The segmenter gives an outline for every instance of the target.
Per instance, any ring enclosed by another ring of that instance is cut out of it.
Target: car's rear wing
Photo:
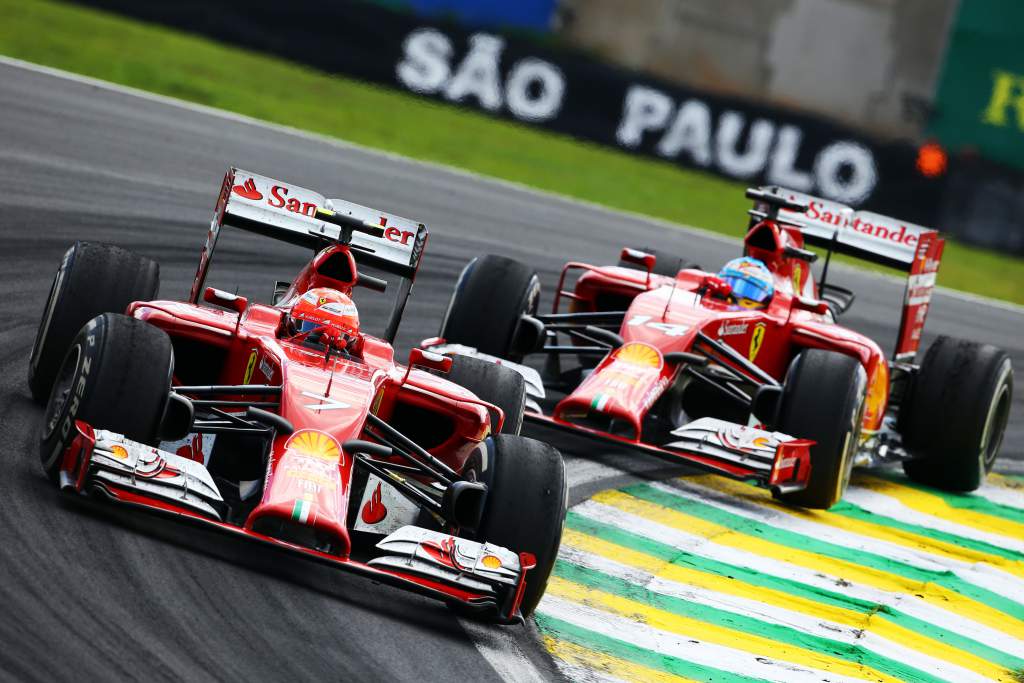
[[[775,215],[773,209],[777,209],[777,218],[781,223],[798,228],[806,243],[900,270],[908,274],[901,321],[894,357],[897,361],[912,361],[920,347],[920,339],[943,251],[944,241],[938,231],[868,211],[859,211],[837,202],[774,186],[748,190],[748,196],[754,200],[752,215],[756,219]]]
[[[190,302],[198,303],[202,295],[211,258],[222,226],[230,226],[315,250],[319,250],[332,242],[342,242],[350,245],[352,254],[358,265],[374,267],[403,279],[396,307],[386,335],[389,339],[393,336],[424,252],[428,231],[424,225],[405,218],[340,199],[331,199],[311,190],[233,167],[225,174],[208,235],[190,295]]]
[[[402,277],[413,279],[419,266],[428,233],[424,225],[405,218],[340,199],[330,199],[314,191],[240,169],[230,168],[224,178],[203,260],[207,261],[207,252],[212,252],[221,226],[229,226],[253,232],[315,250],[322,248],[327,243],[347,237],[357,263],[371,266]],[[362,224],[376,235],[363,230],[347,231],[337,225],[317,218],[317,213],[325,209]],[[192,300],[197,301],[201,292],[193,288]],[[202,278],[197,277],[197,286],[201,289],[201,280],[205,280],[205,271]]]

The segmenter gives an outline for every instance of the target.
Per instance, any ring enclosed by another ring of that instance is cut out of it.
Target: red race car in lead
[[[64,255],[45,307],[30,361],[29,385],[35,400],[46,406],[39,448],[44,471],[64,491],[180,518],[436,598],[499,624],[520,622],[539,602],[557,554],[566,508],[565,474],[560,454],[546,444],[519,436],[526,388],[520,373],[476,358],[453,358],[414,348],[405,364],[396,362],[392,345],[428,239],[425,225],[243,170],[231,169],[225,176],[190,296],[184,301],[156,299],[160,271],[155,261],[112,245],[77,242]],[[311,259],[290,282],[278,282],[268,306],[205,285],[221,233],[231,227],[311,249]],[[362,328],[356,299],[393,290],[393,307],[378,336]]]

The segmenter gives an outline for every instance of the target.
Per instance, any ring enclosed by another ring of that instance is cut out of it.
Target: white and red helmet
[[[304,293],[292,307],[288,317],[292,334],[311,334],[319,332],[330,338],[346,341],[349,347],[360,338],[360,326],[357,308],[350,297],[339,291],[327,288],[313,288]]]

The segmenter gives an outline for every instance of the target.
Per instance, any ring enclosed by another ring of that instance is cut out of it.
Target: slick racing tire
[[[156,443],[169,397],[174,362],[170,339],[165,332],[145,322],[119,314],[105,313],[88,321],[71,343],[56,377],[44,414],[40,437],[40,457],[44,471],[51,480],[57,481],[62,455],[75,436],[74,420],[82,420],[94,428],[113,431],[143,443]]]
[[[811,465],[810,481],[804,490],[776,496],[785,502],[809,508],[827,509],[840,500],[848,485],[855,454],[859,445],[866,391],[866,373],[858,360],[840,353],[816,349],[805,349],[792,361],[786,377],[779,412],[777,430],[793,437],[817,441],[810,449]]]
[[[500,433],[516,435],[520,433],[525,405],[526,395],[524,378],[514,370],[482,359],[466,356],[454,355],[451,369],[445,378],[471,391],[479,398],[500,408],[506,416]]]
[[[652,255],[656,257],[655,265],[652,271],[653,274],[666,276],[675,278],[679,270],[693,268],[700,269],[699,265],[667,251],[644,247],[639,250]],[[644,269],[640,266],[620,259],[617,266],[634,269]]]
[[[123,313],[132,301],[144,301],[156,298],[159,287],[159,267],[156,262],[119,247],[100,243],[76,242],[65,254],[56,274],[42,315],[29,361],[28,384],[34,400],[41,405],[46,402],[69,345],[85,323],[101,313]]]
[[[472,536],[477,541],[494,543],[516,552],[530,552],[536,557],[536,566],[525,575],[527,582],[520,609],[525,618],[532,613],[542,597],[558,553],[567,507],[567,484],[563,461],[559,452],[546,443],[520,436],[500,434],[487,439],[470,457],[465,471],[468,478],[483,482],[489,487],[480,528]]]
[[[1004,351],[994,346],[940,336],[928,349],[914,381],[900,408],[899,425],[904,445],[914,459],[903,462],[904,472],[915,481],[949,491],[968,492],[978,488],[994,465],[1008,420],[1012,397],[1013,375],[1010,359]]]
[[[474,347],[481,352],[518,362],[529,349],[523,349],[518,338],[523,314],[536,314],[541,288],[539,279],[532,268],[516,260],[494,255],[482,255],[471,260],[463,269],[457,281],[438,335],[448,342]]]

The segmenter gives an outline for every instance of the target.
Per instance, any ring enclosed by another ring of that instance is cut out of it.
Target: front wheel
[[[840,353],[816,349],[808,349],[801,352],[791,364],[785,380],[777,427],[779,431],[798,438],[813,439],[817,443],[810,449],[811,473],[808,485],[804,490],[778,495],[782,501],[809,508],[828,509],[841,499],[848,485],[855,454],[859,444],[866,392],[866,373],[858,360]]]
[[[1012,397],[1013,377],[1011,362],[1006,352],[994,346],[941,336],[928,349],[911,389],[900,408],[899,426],[905,447],[915,459],[904,462],[904,471],[912,480],[953,492],[973,491],[979,487],[994,465],[1008,421]]]
[[[543,594],[558,553],[567,507],[567,485],[563,461],[558,451],[546,443],[518,436],[500,434],[486,440],[471,456],[466,468],[466,477],[485,483],[488,489],[482,522],[474,537],[477,541],[494,543],[515,552],[529,552],[536,557],[536,566],[526,574],[526,586],[520,608],[524,618],[533,613]]]
[[[74,421],[81,420],[93,427],[120,433],[135,441],[152,444],[159,438],[161,425],[169,398],[173,360],[172,345],[166,333],[148,323],[122,315],[106,313],[89,321],[72,341],[57,373],[45,411],[40,438],[40,456],[44,472],[53,481],[57,481],[62,455],[75,435]]]

